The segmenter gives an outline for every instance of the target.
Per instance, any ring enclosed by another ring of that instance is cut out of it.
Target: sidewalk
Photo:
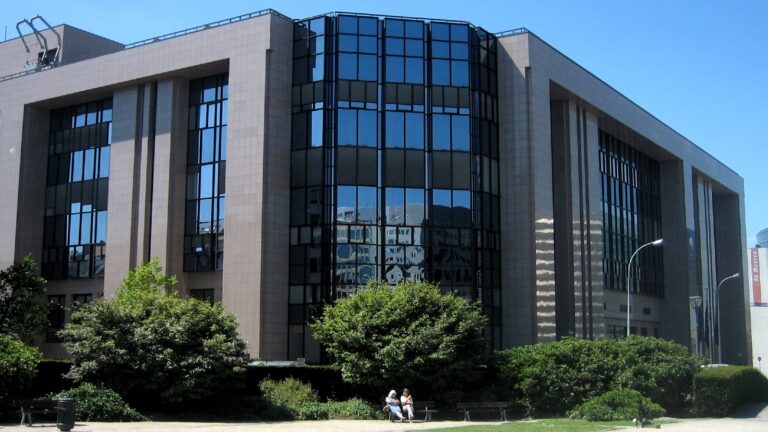
[[[143,422],[121,423],[77,422],[73,432],[111,432],[116,431],[125,432],[129,431],[152,432],[196,432],[200,431],[211,432],[264,432],[268,431],[283,432],[334,432],[343,431],[366,432],[394,432],[413,431],[479,425],[497,425],[501,423],[487,422],[444,421],[425,423],[421,422],[413,423],[395,423],[383,420],[324,420],[316,421],[272,422],[244,423],[190,422]],[[0,430],[18,432],[58,432],[54,423],[49,423],[36,424],[31,428],[25,426],[13,425],[0,426]]]
[[[445,421],[408,423],[394,423],[382,420],[326,420],[322,421],[264,422],[253,423],[235,422],[230,423],[220,422],[144,422],[122,423],[77,422],[73,432],[201,432],[268,432],[335,432],[342,431],[365,432],[401,432],[483,425],[488,426],[502,424],[498,422],[486,422]],[[744,407],[729,418],[709,419],[671,419],[675,422],[662,424],[660,430],[674,432],[768,432],[768,404],[753,404]],[[58,432],[54,423],[36,423],[31,429],[25,426],[9,425],[0,426],[0,431],[17,432]],[[622,430],[631,431],[636,430],[630,427]]]

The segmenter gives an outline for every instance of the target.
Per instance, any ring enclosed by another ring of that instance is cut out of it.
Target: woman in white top
[[[400,398],[401,403],[403,412],[405,413],[410,423],[414,417],[414,411],[413,400],[411,395],[409,389],[405,388],[402,392],[402,396]]]
[[[397,397],[397,394],[395,390],[391,390],[385,400],[385,402],[389,408],[390,412],[390,419],[393,419],[392,415],[398,418],[402,421],[405,421],[401,409],[400,405],[400,401]]]

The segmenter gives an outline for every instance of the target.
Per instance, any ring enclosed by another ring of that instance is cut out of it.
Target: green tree
[[[77,381],[103,384],[139,405],[158,402],[168,405],[199,400],[221,395],[239,386],[242,380],[247,359],[244,342],[238,337],[236,318],[225,312],[220,304],[212,305],[198,300],[181,298],[175,290],[176,278],[164,274],[155,259],[130,272],[114,299],[101,299],[83,306],[72,314],[72,320],[60,334],[74,364],[66,376]]]
[[[0,334],[0,417],[3,414],[4,408],[9,407],[9,399],[27,390],[32,380],[37,373],[37,367],[41,357],[40,352],[34,347],[28,346],[19,340],[16,336],[7,334]]]
[[[43,328],[47,322],[48,307],[41,297],[46,293],[46,280],[38,275],[36,264],[32,257],[28,255],[19,263],[14,264],[0,272],[0,334],[13,334],[25,341],[31,341]]]
[[[326,349],[333,362],[341,367],[343,379],[351,383],[371,385],[379,388],[407,384],[421,389],[421,395],[427,389],[434,391],[455,389],[461,383],[470,383],[477,374],[477,367],[481,362],[485,344],[482,333],[486,320],[477,306],[460,297],[442,294],[437,287],[424,283],[403,283],[394,287],[372,284],[349,298],[340,300],[325,309],[321,318],[310,325],[315,336]]]

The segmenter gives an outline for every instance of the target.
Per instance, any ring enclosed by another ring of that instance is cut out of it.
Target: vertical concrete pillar
[[[600,209],[599,137],[596,116],[573,101],[551,101],[552,129],[552,158],[554,217],[554,243],[556,294],[556,315],[557,337],[576,336],[586,338],[604,335],[604,322],[602,311],[602,217]]]
[[[660,161],[660,178],[662,233],[664,241],[663,247],[665,300],[660,303],[661,308],[660,337],[673,340],[690,347],[695,353],[696,341],[691,338],[696,332],[696,316],[691,321],[691,315],[695,313],[690,304],[690,296],[701,296],[696,286],[696,252],[694,248],[695,240],[694,200],[692,180],[693,176],[690,165],[680,160]]]
[[[117,90],[113,96],[113,133],[111,149],[106,257],[104,284],[104,294],[108,297],[113,296],[130,270],[136,266],[137,246],[135,241],[138,221],[138,207],[140,162],[142,149],[144,94],[144,88],[140,86]]]
[[[136,265],[140,265],[150,260],[150,245],[152,233],[152,203],[154,168],[156,120],[157,108],[157,82],[150,82],[143,86],[142,108],[140,113],[141,131],[137,136],[137,141],[140,140],[137,175],[136,179],[137,189],[135,206],[136,216],[136,223],[135,246],[133,261]]]
[[[269,27],[270,37],[250,41],[243,49],[243,55],[231,58],[229,82],[229,116],[230,122],[226,179],[227,185],[227,203],[222,299],[226,309],[238,316],[241,337],[248,342],[250,355],[263,359],[283,359],[287,356],[288,268],[289,211],[290,107],[292,57],[292,24],[272,15]]]
[[[537,342],[537,313],[535,253],[534,194],[531,162],[533,147],[531,126],[533,122],[530,104],[532,89],[529,84],[531,77],[528,55],[528,34],[517,37],[500,39],[498,60],[499,74],[499,147],[501,242],[504,247],[501,253],[502,268],[501,299],[502,347],[530,344]]]
[[[748,286],[745,265],[746,259],[745,255],[746,247],[741,215],[742,205],[739,195],[734,193],[716,192],[713,196],[715,228],[715,244],[717,260],[717,282],[736,273],[740,273],[742,277],[725,281],[721,287],[719,297],[721,315],[720,321],[722,340],[722,362],[730,364],[751,364],[751,330]]]
[[[50,122],[50,111],[36,106],[28,105],[24,109],[24,120],[23,124],[18,195],[18,218],[16,224],[16,241],[14,259],[16,263],[29,253],[40,265],[42,261],[44,214],[46,191],[46,173],[48,150],[48,134]]]
[[[188,108],[189,102],[189,81],[184,79],[164,79],[157,84],[156,105],[156,118],[154,138],[153,179],[151,193],[151,224],[149,238],[148,257],[157,257],[168,274],[176,275],[179,282],[179,288],[183,293],[187,289],[183,272],[183,256],[185,201]]]
[[[717,277],[717,259],[715,243],[712,184],[709,179],[697,173],[694,173],[695,191],[695,218],[696,226],[697,263],[698,293],[703,299],[701,312],[702,316],[701,325],[703,329],[703,339],[699,341],[702,349],[701,353],[713,361],[717,362],[716,319],[717,306],[715,295],[715,290],[718,282]]]

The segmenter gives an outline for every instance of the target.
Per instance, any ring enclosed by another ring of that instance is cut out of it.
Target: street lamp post
[[[694,316],[693,317],[695,325],[695,339],[693,336],[692,338],[695,342],[695,354],[699,355],[700,351],[700,341],[699,336],[700,332],[699,313],[699,308],[701,308],[704,299],[700,296],[690,296],[689,299],[689,304],[693,311]]]
[[[663,244],[663,239],[658,239],[651,242],[644,244],[635,250],[630,259],[627,268],[627,282],[626,286],[627,292],[627,307],[626,330],[626,336],[629,337],[630,335],[630,296],[631,292],[630,287],[630,283],[631,267],[632,261],[639,251],[648,246],[658,246]]]
[[[717,286],[715,294],[717,305],[717,319],[718,355],[718,363],[722,364],[722,346],[721,331],[720,308],[720,302],[719,297],[720,289],[724,282],[728,280],[740,277],[740,273],[736,273],[721,280]]]

